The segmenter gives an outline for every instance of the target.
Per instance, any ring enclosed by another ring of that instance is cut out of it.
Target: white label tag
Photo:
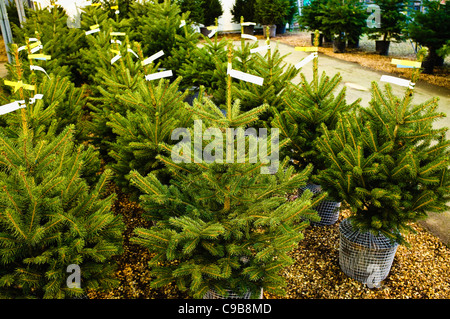
[[[264,50],[268,50],[270,49],[270,45],[267,45],[263,46],[256,48],[250,50],[250,53],[256,53]]]
[[[170,71],[166,71],[150,74],[145,76],[145,79],[148,81],[159,79],[167,77],[169,77],[173,76],[172,70],[168,70]]]
[[[247,34],[241,34],[241,37],[246,39],[250,39],[256,41],[257,41],[257,37]]]
[[[111,42],[112,44],[116,43],[121,45],[123,43],[119,40],[116,40],[112,39]]]
[[[162,50],[158,52],[146,59],[141,62],[143,66],[144,66],[151,63],[155,60],[164,55],[164,54],[163,50]]]
[[[39,50],[44,48],[43,47],[42,45],[38,45],[38,46],[32,49],[31,52],[31,53],[35,53],[39,51]]]
[[[127,52],[129,52],[133,54],[136,58],[140,58],[139,57],[133,50],[129,48],[128,50],[127,48]]]
[[[27,107],[25,106],[27,105],[19,103],[22,102],[24,103],[26,101],[16,101],[14,102],[0,106],[0,115],[3,115],[14,111],[23,108]]]
[[[215,29],[211,31],[208,35],[209,38],[213,37],[216,33],[217,31],[217,29]]]
[[[299,69],[305,65],[309,62],[313,60],[314,58],[318,56],[316,52],[315,52],[313,53],[312,53],[308,56],[295,65],[295,68],[298,69]]]
[[[186,21],[185,20],[181,20],[179,28],[180,26],[180,28],[186,25]]]
[[[98,28],[96,29],[90,30],[85,32],[86,35],[88,35],[98,32],[100,32],[100,29]]]
[[[49,75],[47,73],[44,68],[43,68],[39,66],[34,65],[30,65],[30,70],[35,70],[45,73],[49,79],[50,79]]]
[[[28,47],[26,46],[22,46],[18,48],[18,50],[19,52],[26,49]]]
[[[43,98],[43,94],[37,94],[32,98],[30,98],[29,102],[30,104],[34,104],[36,100],[39,100],[37,99],[41,100]]]
[[[122,57],[119,53],[118,55],[117,55],[111,59],[111,64],[113,64],[117,61]]]
[[[405,87],[413,88],[415,84],[416,83],[413,83],[409,80],[403,79],[396,77],[384,75],[383,74],[380,80],[380,81],[394,84]]]
[[[231,69],[228,69],[227,74],[234,78],[259,85],[263,85],[264,78],[256,76],[250,74],[235,70]]]

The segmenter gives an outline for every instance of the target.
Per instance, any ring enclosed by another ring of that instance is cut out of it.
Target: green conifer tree
[[[243,81],[237,81],[232,91],[241,102],[241,106],[242,110],[247,111],[263,104],[267,103],[270,107],[266,113],[260,116],[260,121],[254,125],[261,127],[269,127],[273,117],[273,109],[281,111],[282,107],[282,98],[288,85],[295,77],[300,72],[293,65],[289,65],[282,60],[288,55],[281,56],[280,52],[275,48],[270,47],[264,56],[258,53],[255,54],[255,60],[252,64],[253,74],[264,79],[263,85],[259,85]],[[268,36],[266,45],[270,45],[270,40]]]
[[[413,91],[412,87],[408,88],[403,97],[395,97],[389,84],[385,84],[385,94],[381,90],[375,81],[372,85],[372,99],[368,108],[361,108],[358,113],[341,115],[335,130],[331,131],[322,125],[324,134],[318,141],[318,147],[327,161],[328,168],[320,172],[317,180],[331,196],[344,200],[349,204],[352,211],[351,221],[353,226],[364,231],[370,230],[376,234],[381,233],[393,241],[406,245],[404,233],[412,229],[410,223],[427,216],[427,212],[442,212],[448,210],[446,204],[450,199],[450,175],[449,171],[450,159],[450,142],[445,137],[446,129],[433,129],[433,121],[446,115],[436,112],[438,98],[434,98],[417,106],[411,103]],[[419,70],[415,69],[411,80],[414,84],[419,76]],[[419,61],[423,60],[423,54],[419,51]]]
[[[349,105],[345,100],[346,86],[335,96],[335,92],[342,79],[341,74],[336,74],[331,78],[323,72],[320,79],[318,73],[318,57],[313,58],[313,77],[311,81],[308,81],[303,73],[300,74],[301,78],[301,82],[297,85],[291,83],[287,84],[286,90],[281,98],[283,105],[280,109],[273,109],[275,115],[272,125],[280,129],[280,133],[283,138],[289,138],[290,142],[289,147],[286,147],[284,155],[290,157],[296,165],[301,168],[309,164],[313,164],[315,173],[326,167],[317,150],[314,146],[316,139],[320,137],[322,124],[326,125],[330,131],[335,128],[339,114],[349,111],[359,106],[360,98]],[[318,44],[318,32],[316,31],[315,37],[316,47]]]
[[[134,170],[131,174],[131,179],[142,191],[141,204],[145,212],[145,217],[154,222],[154,226],[147,228],[138,228],[132,241],[149,249],[154,255],[149,264],[152,275],[157,278],[151,282],[153,287],[160,287],[175,281],[180,290],[187,290],[194,298],[202,298],[210,288],[223,296],[228,294],[228,289],[239,295],[250,291],[253,298],[258,297],[261,288],[273,293],[283,293],[284,280],[280,275],[280,271],[293,260],[287,254],[303,236],[302,231],[309,224],[305,219],[317,219],[316,213],[309,208],[314,204],[310,199],[312,193],[306,192],[295,201],[287,201],[285,195],[307,181],[311,166],[297,174],[287,165],[288,161],[284,159],[274,174],[261,174],[260,170],[268,164],[260,162],[250,163],[250,142],[252,136],[244,137],[243,130],[238,135],[246,141],[245,155],[242,148],[232,155],[232,163],[215,160],[194,161],[199,148],[189,142],[181,155],[175,148],[162,144],[161,147],[169,152],[173,151],[181,157],[157,156],[171,171],[173,178],[169,185],[163,185],[152,172],[145,177]],[[215,157],[219,148],[225,149],[228,142],[234,147],[239,141],[232,136],[230,141],[223,142],[229,135],[226,129],[247,127],[258,119],[254,111],[240,113],[238,102],[232,103],[231,94],[231,77],[227,76],[227,104],[226,115],[208,98],[197,100],[192,109],[198,120],[205,119],[205,126],[193,126],[204,134],[208,124],[215,128]],[[202,150],[212,146],[203,140],[201,146]],[[245,156],[245,162],[237,162],[238,154]],[[274,154],[276,150],[268,145],[268,154]],[[231,45],[229,45],[229,57],[231,63]],[[257,111],[262,112],[261,106]]]
[[[45,62],[29,59],[21,60],[17,45],[12,45],[12,49],[14,60],[12,63],[7,65],[9,70],[7,79],[1,84],[0,101],[2,105],[21,100],[26,101],[27,107],[23,110],[29,127],[33,129],[35,136],[39,136],[43,132],[53,131],[58,134],[63,131],[67,125],[72,124],[76,125],[76,140],[80,141],[83,140],[86,133],[82,120],[84,113],[83,108],[86,104],[87,100],[87,86],[77,87],[70,81],[69,77],[56,76],[52,73],[49,75],[41,71],[29,68],[33,66],[39,67]],[[0,125],[6,128],[11,127],[11,132],[18,132],[14,128],[22,123],[23,119],[20,112],[13,112],[5,115],[0,120]],[[31,87],[26,90],[22,87],[16,87],[19,83],[23,83]],[[26,51],[30,51],[30,44],[28,42]]]
[[[114,195],[105,195],[106,188],[112,172],[106,171],[101,175],[97,184],[91,188],[83,178],[85,155],[84,147],[75,145],[73,140],[74,126],[69,126],[61,134],[45,136],[38,139],[34,137],[31,130],[19,128],[18,138],[8,138],[0,131],[0,208],[0,258],[2,265],[0,269],[0,296],[11,298],[64,298],[84,295],[91,289],[112,288],[117,282],[114,278],[115,264],[111,258],[120,253],[122,246],[122,236],[123,224],[119,216],[114,216],[110,210]],[[81,280],[79,287],[74,288],[67,284],[69,275],[67,271],[69,265],[79,265]]]
[[[36,38],[40,41],[43,48],[38,53],[44,53],[51,56],[50,60],[44,62],[44,67],[49,74],[52,73],[60,77],[69,76],[70,80],[78,86],[82,84],[78,74],[77,66],[77,62],[79,58],[79,49],[85,45],[84,38],[84,32],[76,28],[68,28],[67,23],[68,16],[61,6],[57,5],[49,8],[30,10],[27,11],[28,15],[26,20],[21,27],[14,25],[12,26],[15,43],[27,44],[27,39],[32,38]],[[27,58],[28,50],[24,50],[20,57]]]
[[[153,81],[139,80],[134,90],[128,90],[118,97],[118,101],[127,109],[125,113],[113,112],[108,116],[109,121],[107,124],[118,137],[110,145],[110,155],[114,160],[111,165],[112,170],[116,173],[116,179],[117,185],[126,189],[128,193],[135,194],[139,193],[136,188],[130,187],[128,177],[130,171],[135,170],[144,176],[151,172],[164,183],[169,183],[169,177],[162,163],[155,158],[162,152],[160,148],[161,143],[172,145],[176,143],[172,139],[171,132],[177,128],[190,127],[192,124],[190,119],[192,115],[188,113],[184,107],[186,94],[180,92],[178,86],[181,79],[179,78],[172,83],[167,80]]]

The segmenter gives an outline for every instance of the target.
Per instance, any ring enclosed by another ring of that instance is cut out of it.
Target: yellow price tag
[[[96,7],[102,6],[101,5],[101,3],[94,3],[92,4],[91,5],[91,6]]]
[[[99,24],[94,25],[90,26],[90,29],[93,30],[98,29],[99,28]]]
[[[415,61],[406,60],[392,59],[391,64],[394,64],[406,66],[410,66],[416,68],[420,68],[421,66],[421,62]]]
[[[113,36],[126,36],[126,33],[124,32],[111,32],[110,35]]]
[[[50,55],[38,54],[31,54],[27,56],[29,57],[27,58],[31,59],[48,60],[52,59]]]
[[[318,51],[318,47],[295,47],[295,51],[312,52],[316,52]]]
[[[215,26],[209,26],[208,25],[207,30],[212,31],[210,30],[215,30],[219,27]]]
[[[115,6],[111,6],[111,10],[119,10],[119,6],[117,5]]]
[[[14,82],[6,80],[4,82],[5,86],[6,85],[14,87],[14,92],[15,92],[21,88],[28,90],[35,90],[36,88],[36,86],[34,85],[24,84],[22,81]]]

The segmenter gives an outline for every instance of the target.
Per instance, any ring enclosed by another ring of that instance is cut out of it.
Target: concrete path
[[[377,81],[382,89],[385,83],[380,81],[381,76],[389,74],[363,67],[356,63],[341,60],[319,53],[319,74],[325,71],[328,76],[332,77],[335,73],[339,73],[342,77],[342,82],[335,92],[337,92],[345,85],[347,86],[346,97],[347,102],[350,103],[359,98],[362,99],[361,104],[363,107],[368,106],[371,99],[371,94],[370,90],[372,81]],[[418,82],[415,87],[415,93],[413,97],[413,104],[417,105],[426,101],[433,97],[439,97],[440,99],[437,111],[445,113],[448,117],[435,122],[436,128],[450,127],[450,90],[422,82]],[[427,219],[419,222],[425,228],[438,237],[448,246],[450,246],[450,211],[440,214],[431,213]],[[285,58],[285,62],[295,65],[302,59],[310,54],[309,52],[294,51],[294,47],[281,43],[277,44],[279,50],[282,55],[290,53],[290,55]],[[300,70],[308,80],[312,80],[312,61]],[[394,93],[398,96],[403,96],[406,88],[391,84]],[[294,83],[300,83],[300,75],[293,80]],[[259,46],[265,45],[264,40],[259,40]],[[450,139],[450,129],[447,133],[447,139]],[[240,41],[236,41],[235,45],[240,45]],[[273,40],[271,45],[276,45]]]

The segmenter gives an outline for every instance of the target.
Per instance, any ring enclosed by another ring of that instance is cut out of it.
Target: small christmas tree
[[[189,59],[184,62],[178,73],[183,78],[182,87],[187,88],[193,86],[197,87],[204,86],[208,94],[214,94],[215,90],[219,89],[225,82],[224,77],[219,77],[216,71],[220,65],[226,64],[227,59],[226,54],[226,48],[227,42],[224,38],[219,41],[215,38],[212,40],[205,37],[205,42],[203,46],[194,48]]]
[[[53,131],[58,134],[63,131],[68,124],[75,124],[77,129],[76,138],[79,141],[85,138],[85,129],[82,119],[84,113],[82,109],[86,105],[87,97],[87,86],[77,87],[70,81],[69,77],[56,76],[53,74],[48,75],[37,60],[30,59],[23,61],[19,58],[19,53],[17,45],[12,45],[12,50],[14,58],[13,64],[8,64],[8,80],[3,83],[0,98],[1,104],[6,104],[16,101],[25,101],[29,104],[23,111],[29,126],[33,129],[35,136],[39,136],[43,132]],[[21,112],[14,112],[4,115],[0,121],[4,127],[10,126],[13,127],[21,124],[23,120]],[[31,55],[30,42],[27,42],[26,49]],[[29,88],[25,91],[23,83]]]
[[[84,31],[74,28],[68,28],[67,23],[68,16],[61,6],[56,5],[48,8],[32,10],[28,10],[27,20],[23,23],[22,27],[14,25],[12,26],[15,42],[26,44],[28,38],[37,38],[40,42],[42,46],[42,52],[51,56],[51,60],[45,62],[45,68],[48,74],[52,73],[59,77],[69,76],[70,80],[78,86],[83,83],[79,77],[77,68],[78,66],[77,62],[80,57],[79,50],[85,45],[84,38]],[[20,56],[29,54],[27,49]]]
[[[105,191],[112,172],[105,171],[95,186],[89,187],[83,177],[86,156],[83,146],[76,147],[73,141],[74,126],[69,126],[58,136],[50,135],[38,139],[34,138],[31,130],[25,126],[17,132],[18,138],[7,138],[0,129],[0,204],[0,258],[2,265],[0,272],[0,296],[12,298],[63,298],[84,295],[91,289],[112,288],[117,282],[114,278],[115,265],[111,258],[121,252],[123,224],[118,216],[114,216],[110,211],[113,195],[106,196]],[[68,282],[70,265],[78,266],[80,270],[80,282]]]
[[[161,59],[162,67],[166,67],[165,61],[172,50],[177,44],[176,34],[183,36],[185,31],[180,27],[181,21],[186,15],[182,17],[180,7],[173,1],[165,0],[160,3],[142,3],[135,2],[132,7],[130,14],[132,31],[130,31],[130,41],[135,41],[141,43],[142,49],[145,56],[150,56],[162,50],[166,54]]]
[[[329,166],[320,172],[317,179],[325,190],[332,196],[346,201],[350,206],[352,212],[351,221],[353,226],[362,231],[371,231],[376,235],[380,233],[395,242],[405,244],[404,232],[412,229],[409,223],[427,216],[427,212],[441,212],[449,209],[444,203],[449,202],[450,184],[450,174],[448,169],[450,164],[449,141],[445,139],[446,129],[433,129],[432,125],[435,119],[445,117],[444,113],[436,113],[437,97],[418,105],[410,105],[414,87],[407,88],[404,98],[394,96],[389,83],[385,87],[384,95],[377,84],[372,84],[372,99],[368,108],[362,109],[357,113],[342,115],[335,130],[331,132],[322,124],[324,135],[318,142],[318,146]],[[419,75],[419,70],[415,68],[411,82],[415,84]],[[419,52],[419,62],[423,57],[423,52]]]
[[[120,103],[129,109],[124,113],[110,113],[108,125],[117,136],[116,140],[110,144],[110,156],[115,160],[110,166],[116,174],[117,185],[126,188],[127,193],[138,194],[137,189],[130,187],[128,177],[130,171],[134,170],[145,176],[150,172],[159,178],[161,182],[168,183],[169,177],[162,163],[157,160],[156,156],[161,153],[160,144],[164,143],[168,145],[176,144],[172,139],[172,131],[178,128],[191,126],[191,115],[184,109],[184,99],[187,93],[179,92],[178,85],[181,79],[179,78],[171,84],[166,79],[158,82],[141,79],[133,91],[129,90],[117,97]]]
[[[282,56],[277,48],[273,48],[273,44],[270,44],[270,40],[268,36],[265,44],[271,46],[264,56],[258,53],[255,54],[255,60],[252,64],[253,69],[252,72],[256,75],[264,79],[263,85],[259,85],[242,81],[236,82],[233,91],[237,99],[241,100],[241,107],[244,112],[252,109],[265,103],[271,106],[267,113],[260,116],[260,120],[254,124],[258,127],[267,127],[272,120],[274,110],[282,111],[282,101],[285,91],[291,80],[295,78],[299,72],[293,65],[289,65],[283,61],[287,55]]]
[[[199,146],[208,154],[207,149],[215,159],[196,160],[198,148],[189,143],[184,145],[182,155],[179,148],[160,145],[171,153],[171,157],[157,156],[172,171],[173,179],[169,185],[164,185],[151,173],[145,177],[133,170],[131,180],[145,193],[141,198],[141,204],[145,211],[145,216],[155,222],[153,227],[136,229],[133,241],[149,249],[155,255],[149,264],[152,275],[157,278],[151,282],[153,287],[160,287],[175,281],[180,290],[188,290],[196,298],[202,298],[209,289],[226,297],[231,291],[236,294],[250,293],[254,298],[260,295],[261,288],[273,293],[283,293],[284,280],[280,275],[280,271],[293,260],[287,254],[303,236],[302,231],[309,223],[304,219],[313,219],[317,217],[311,207],[311,192],[305,192],[302,197],[294,201],[287,201],[285,195],[307,181],[311,166],[296,175],[284,160],[275,174],[261,174],[260,170],[268,164],[250,162],[250,140],[258,140],[249,136],[245,139],[243,130],[237,135],[245,140],[245,147],[231,153],[227,151],[227,162],[220,160],[220,149],[226,145],[235,147],[238,142],[233,135],[227,143],[223,143],[230,135],[226,128],[244,128],[256,120],[255,111],[240,113],[238,103],[231,103],[231,76],[227,77],[227,106],[226,115],[207,98],[194,104],[195,114],[201,119],[211,119],[206,123],[214,123],[215,155],[204,139]],[[267,149],[268,154],[275,154],[277,145],[268,133],[267,138],[272,141]],[[194,125],[194,134],[207,134],[200,122]],[[240,155],[246,161],[238,161]]]
[[[330,131],[335,128],[339,114],[350,111],[358,106],[360,99],[350,104],[345,101],[346,86],[335,97],[334,93],[342,80],[341,74],[336,74],[331,78],[323,72],[319,79],[318,63],[319,59],[317,55],[313,60],[313,77],[311,81],[307,80],[303,73],[300,74],[301,78],[301,82],[297,85],[290,83],[282,96],[283,108],[274,108],[275,116],[272,125],[280,129],[281,136],[290,140],[289,146],[285,148],[286,153],[284,155],[289,157],[293,160],[295,165],[301,168],[309,164],[314,164],[314,174],[326,167],[318,151],[315,147],[315,143],[322,133],[321,128],[323,123]],[[315,31],[315,44],[318,45],[319,32]]]

